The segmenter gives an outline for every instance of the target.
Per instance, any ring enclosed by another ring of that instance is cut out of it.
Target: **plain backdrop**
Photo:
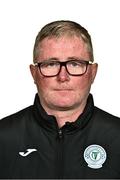
[[[32,54],[35,38],[38,32],[45,24],[55,20],[71,20],[75,21],[79,23],[86,28],[87,28],[92,37],[94,52],[95,60],[99,65],[98,73],[95,81],[92,87],[91,91],[94,96],[95,105],[102,109],[115,115],[120,117],[120,47],[120,9],[119,0],[0,0],[0,118],[16,112],[32,104],[33,104],[34,98],[35,93],[37,92],[29,70],[29,66],[32,62]]]

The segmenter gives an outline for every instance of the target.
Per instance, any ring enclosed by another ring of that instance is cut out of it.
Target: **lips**
[[[68,91],[72,91],[74,89],[55,89],[55,91],[64,92]]]
[[[55,89],[55,91],[71,91],[73,89]]]

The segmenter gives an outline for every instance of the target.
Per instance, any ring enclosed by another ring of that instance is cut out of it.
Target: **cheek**
[[[91,73],[90,72],[80,77],[78,81],[76,81],[76,85],[78,90],[83,91],[89,91],[91,86]]]
[[[47,79],[43,77],[39,77],[39,80],[38,78],[36,83],[38,91],[42,94],[46,94],[49,88],[47,88],[51,86],[49,85],[53,83],[50,83],[49,79]]]

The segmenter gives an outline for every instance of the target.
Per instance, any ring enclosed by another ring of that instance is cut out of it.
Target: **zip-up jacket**
[[[26,108],[14,114],[4,118],[0,122],[0,179],[46,179],[89,179],[115,179],[120,178],[120,118],[114,116],[94,106],[92,95],[90,94],[88,98],[86,106],[83,112],[76,121],[71,123],[67,122],[62,128],[58,128],[57,122],[54,116],[51,116],[46,113],[40,103],[39,98],[37,94],[33,105]]]

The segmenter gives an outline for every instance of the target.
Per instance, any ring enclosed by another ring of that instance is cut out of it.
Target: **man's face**
[[[65,110],[78,108],[84,104],[85,104],[90,90],[91,85],[95,77],[97,69],[97,65],[95,64],[93,65],[88,65],[88,67],[87,71],[84,75],[80,76],[72,76],[68,74],[65,68],[66,67],[62,67],[61,71],[58,76],[52,77],[44,77],[40,72],[38,67],[30,66],[32,75],[37,86],[39,96],[41,103],[45,109],[49,111],[49,109],[54,110]],[[37,62],[42,62],[49,59],[55,59],[62,62],[66,61],[70,59],[78,59],[90,61],[90,57],[88,51],[87,52],[87,47],[83,40],[77,37],[71,37],[63,36],[65,37],[57,38],[52,38],[48,39],[48,38],[44,39],[40,44],[39,49],[39,55],[37,59]]]

